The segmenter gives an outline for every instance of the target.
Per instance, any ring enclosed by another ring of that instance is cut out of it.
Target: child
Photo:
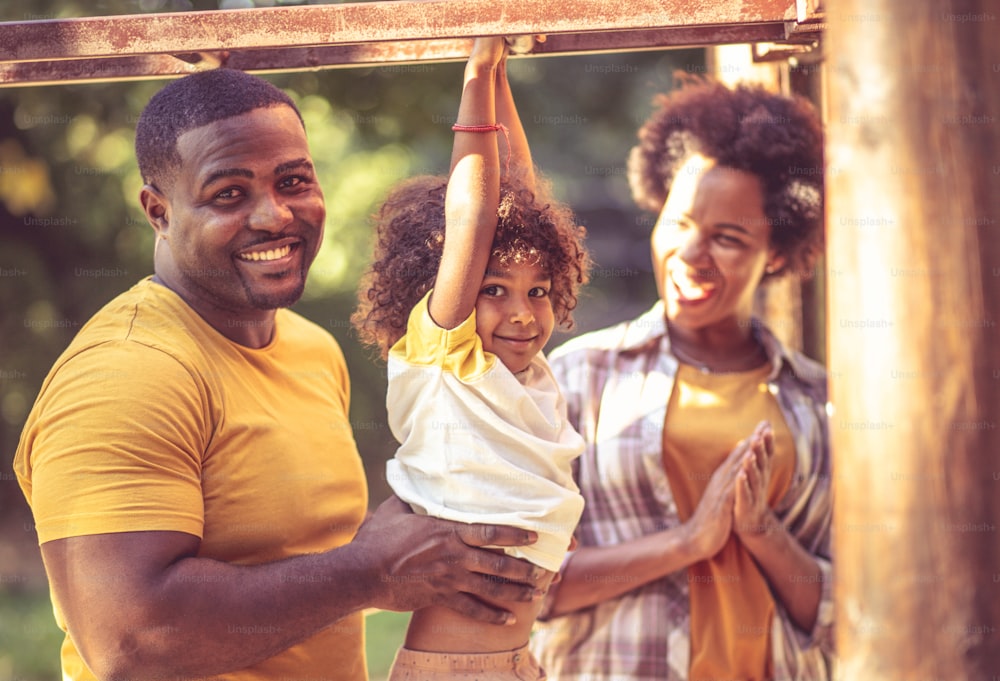
[[[529,528],[539,535],[535,545],[508,550],[554,573],[559,569],[584,505],[571,475],[571,461],[583,451],[582,438],[566,424],[566,406],[542,352],[556,322],[569,327],[579,288],[586,280],[591,260],[582,243],[584,234],[566,208],[538,201],[530,156],[505,75],[506,46],[501,38],[477,38],[466,68],[449,178],[415,177],[395,188],[377,215],[378,235],[374,264],[359,293],[360,307],[352,318],[364,343],[377,346],[389,365],[388,407],[390,427],[402,445],[387,466],[387,478],[397,495],[417,512],[464,522],[484,522]],[[390,676],[390,680],[447,678],[536,679],[545,675],[526,649],[530,631],[542,602],[503,604],[517,619],[506,626],[484,624],[437,605],[415,612]],[[509,136],[509,154],[502,165],[497,130]],[[501,186],[501,173],[513,176]]]

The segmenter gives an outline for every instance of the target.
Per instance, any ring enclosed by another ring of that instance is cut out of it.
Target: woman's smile
[[[687,274],[682,264],[678,263],[676,267],[668,265],[668,276],[680,303],[701,303],[707,301],[716,293],[717,287],[715,283],[698,279]]]

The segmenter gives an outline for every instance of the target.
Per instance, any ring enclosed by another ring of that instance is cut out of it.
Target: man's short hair
[[[177,139],[185,132],[221,120],[244,114],[259,108],[286,105],[292,108],[301,121],[301,114],[291,98],[279,88],[261,78],[235,69],[221,68],[189,75],[170,83],[153,96],[144,109],[137,124],[135,139],[136,156],[140,172],[144,182],[163,189],[180,167],[181,160],[177,147]]]

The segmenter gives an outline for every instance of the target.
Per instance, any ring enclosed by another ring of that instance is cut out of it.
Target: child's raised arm
[[[505,55],[498,65],[496,72],[495,107],[497,122],[506,126],[509,132],[510,158],[510,181],[520,185],[530,190],[535,191],[535,181],[534,168],[525,132],[518,114],[507,76],[507,59]]]
[[[429,306],[430,317],[442,328],[451,329],[462,323],[473,311],[489,259],[498,219],[500,168],[496,131],[478,132],[456,131],[445,204],[446,236],[440,264]],[[463,92],[456,126],[496,126],[494,87],[498,65],[507,48],[502,38],[477,38],[465,69]]]

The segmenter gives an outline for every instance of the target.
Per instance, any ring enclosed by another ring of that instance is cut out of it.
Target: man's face
[[[190,130],[178,138],[177,146],[182,163],[171,184],[163,189],[157,234],[166,240],[157,246],[156,275],[217,329],[236,321],[266,317],[275,309],[296,303],[303,291],[307,272],[322,242],[325,208],[322,192],[317,181],[302,124],[291,107],[281,105],[256,110]],[[143,205],[150,202],[144,189]]]

